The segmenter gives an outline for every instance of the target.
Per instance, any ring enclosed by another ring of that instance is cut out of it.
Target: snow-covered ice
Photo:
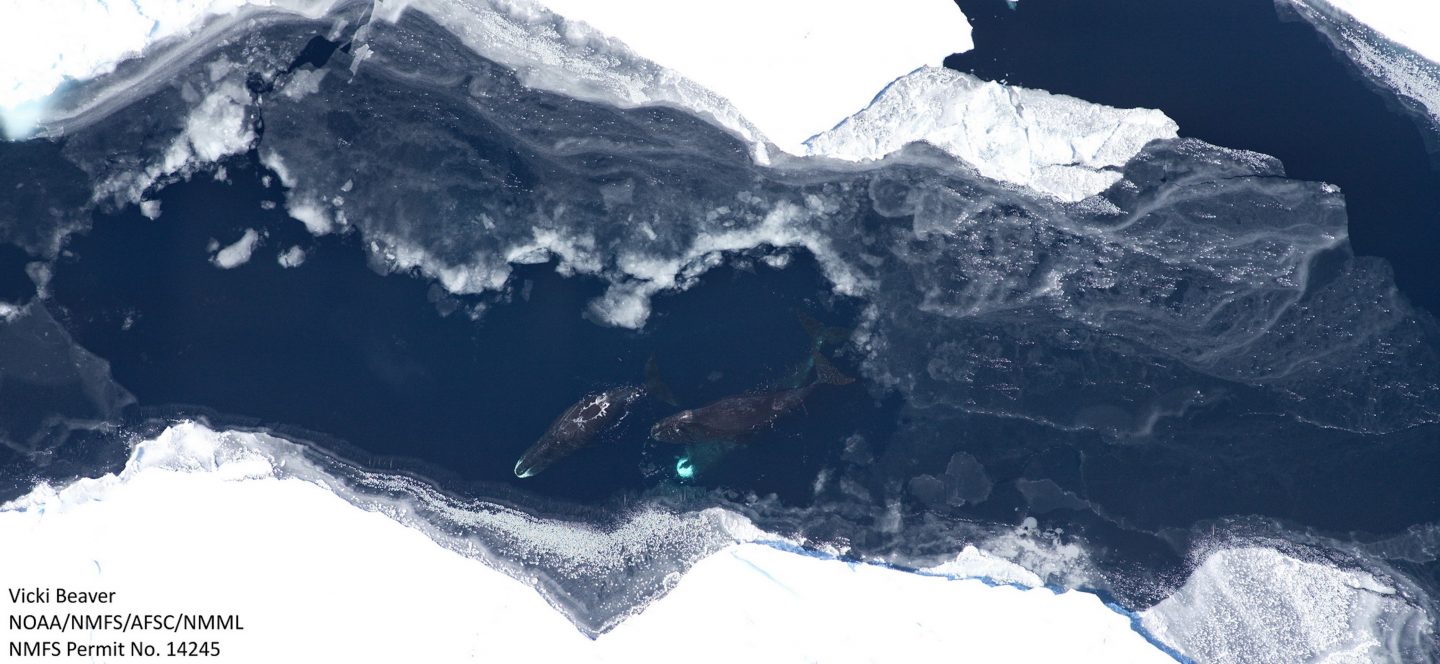
[[[0,0],[0,62],[0,115],[6,134],[12,137],[24,136],[44,112],[44,99],[68,80],[82,81],[112,72],[121,61],[143,53],[147,47],[158,42],[184,40],[210,18],[240,15],[247,6],[272,7],[312,17],[322,16],[335,4],[335,0],[133,0],[126,2],[104,2],[92,0],[63,0],[42,3],[34,0]]]
[[[158,219],[161,213],[161,203],[157,200],[145,200],[140,203],[140,210],[142,215],[149,219],[154,220]]]
[[[962,12],[944,0],[906,0],[878,5],[857,0],[767,3],[756,0],[718,4],[678,4],[647,0],[599,2],[560,0],[470,1],[406,0],[377,6],[375,19],[395,22],[406,11],[418,11],[438,21],[479,54],[516,69],[527,85],[622,107],[654,105],[679,107],[707,119],[752,143],[757,159],[769,160],[771,145],[791,153],[870,160],[918,139],[936,143],[991,177],[1037,188],[1067,201],[1099,192],[1118,176],[1104,170],[1122,163],[1151,138],[1173,136],[1175,124],[1156,111],[1112,109],[1068,98],[950,75],[936,67],[946,55],[972,48],[969,26]],[[16,31],[6,42],[14,52],[0,58],[15,84],[0,93],[0,105],[11,135],[23,135],[31,124],[47,119],[42,100],[65,78],[81,80],[103,74],[150,44],[179,42],[209,22],[241,24],[246,12],[271,11],[315,18],[334,3],[320,0],[146,0],[124,8],[98,9],[99,3],[71,2],[63,6],[75,21],[39,21],[48,26],[74,25],[58,35]],[[160,173],[176,172],[186,160],[208,162],[249,146],[251,137],[237,128],[245,101],[237,88],[221,86],[196,113],[218,128],[213,134],[193,126],[169,154]],[[291,201],[291,214],[318,233],[336,225],[315,201]],[[85,114],[79,108],[55,112],[54,122]],[[117,83],[113,95],[139,87]],[[1026,142],[1025,130],[1037,131],[1037,140]]]
[[[1431,0],[1276,0],[1278,7],[1292,10],[1316,27],[1336,48],[1343,52],[1371,78],[1419,106],[1430,119],[1432,129],[1440,133],[1440,4]]]
[[[285,268],[293,268],[301,266],[307,258],[306,252],[300,246],[292,246],[277,256],[277,261],[279,265]]]
[[[184,422],[137,446],[123,472],[56,488],[45,486],[0,508],[0,539],[27,545],[0,548],[0,586],[44,585],[116,592],[114,609],[238,614],[246,631],[223,633],[227,656],[236,661],[455,661],[476,657],[499,661],[635,662],[712,661],[919,661],[940,653],[982,661],[1171,662],[1170,657],[1134,630],[1131,617],[1108,608],[1095,594],[1003,586],[838,560],[742,540],[704,559],[683,575],[671,592],[611,631],[591,641],[525,584],[442,546],[385,515],[358,508],[317,482],[282,476],[256,434],[216,431]]]
[[[212,264],[221,269],[233,269],[248,262],[261,240],[261,234],[253,229],[246,229],[240,238],[234,242],[218,250],[211,258]]]
[[[1425,615],[1400,598],[1395,590],[1365,571],[1342,569],[1325,563],[1304,560],[1267,547],[1239,546],[1214,550],[1206,555],[1179,591],[1143,613],[1141,623],[1160,638],[1199,662],[1367,662],[1391,660],[1407,622],[1428,620]]]
[[[1440,4],[1431,0],[1304,0],[1315,5],[1327,4],[1346,13],[1395,42],[1434,62],[1440,62]]]
[[[973,48],[968,20],[954,4],[945,0],[891,0],[880,4],[866,0],[734,0],[722,3],[678,3],[665,0],[632,0],[609,2],[590,0],[543,0],[544,4],[561,15],[584,22],[624,42],[642,56],[682,74],[731,101],[740,112],[782,150],[803,154],[803,140],[830,128],[865,105],[888,83],[903,73],[925,65],[939,65],[946,56]]]
[[[833,129],[806,142],[809,154],[859,161],[879,159],[914,141],[925,141],[948,152],[992,179],[1028,186],[1062,200],[1077,201],[1105,189],[1121,177],[1119,169],[1149,141],[1177,137],[1178,125],[1159,111],[1147,109],[1118,109],[1040,90],[1009,86],[939,67],[923,67],[893,82],[869,105]]]

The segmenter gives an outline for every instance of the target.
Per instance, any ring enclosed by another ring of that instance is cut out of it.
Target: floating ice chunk
[[[180,131],[157,158],[146,155],[141,157],[146,163],[143,168],[117,172],[96,186],[95,199],[111,198],[125,203],[141,203],[145,190],[170,176],[188,176],[225,157],[248,151],[258,138],[252,124],[249,112],[250,96],[238,77],[226,78],[226,73],[234,73],[229,64],[221,62],[211,68],[212,79],[206,85],[213,85],[189,112]],[[222,167],[216,170],[215,180],[222,180],[227,176]]]
[[[307,257],[306,252],[298,246],[292,246],[277,256],[277,261],[280,266],[286,268],[295,268],[301,266],[305,261]]]
[[[206,97],[202,103],[188,116],[184,133],[167,154],[164,173],[178,172],[188,161],[213,162],[223,157],[244,152],[255,141],[256,136],[246,115],[246,107],[250,100],[248,92],[237,82],[232,81],[222,85]]]
[[[298,99],[318,91],[321,82],[326,74],[326,70],[320,69],[315,70],[303,69],[293,73],[287,84],[281,90],[281,94],[290,99]]]
[[[261,236],[255,229],[246,229],[242,237],[233,243],[220,249],[211,259],[212,264],[221,269],[232,269],[248,262],[261,240]]]
[[[926,141],[964,161],[986,177],[1035,188],[1062,201],[1078,201],[1101,191],[1120,179],[1119,169],[1151,140],[1177,137],[1178,126],[1160,111],[1147,109],[1118,109],[1048,92],[999,84],[947,69],[924,66],[894,81],[868,106],[830,130],[805,142],[809,154],[858,161],[880,159],[915,141]]]
[[[1159,638],[1199,662],[1236,662],[1393,661],[1392,647],[1404,648],[1406,632],[1425,619],[1423,613],[1399,597],[1394,590],[1366,572],[1339,568],[1327,563],[1302,560],[1263,546],[1250,546],[1216,550],[1205,558],[1178,592],[1142,613],[1141,624]]]
[[[297,183],[296,179],[290,172],[284,161],[275,150],[261,149],[259,153],[261,163],[267,168],[274,172],[283,186],[289,188],[293,188]]]
[[[277,257],[278,263],[285,268],[293,268],[298,267],[304,263],[307,257],[306,252],[298,246],[292,246]]]
[[[1005,583],[1034,588],[1044,586],[1044,580],[1038,575],[1022,566],[981,550],[972,545],[967,545],[955,558],[935,566],[925,568],[925,572],[961,578],[981,578],[1000,583]]]
[[[312,235],[319,236],[327,234],[334,230],[335,224],[328,209],[321,203],[302,195],[287,200],[286,209],[291,217],[301,222]]]
[[[140,203],[140,211],[143,216],[152,220],[157,220],[161,213],[161,205],[160,201],[154,200],[145,200]]]
[[[290,217],[302,223],[311,234],[318,237],[334,231],[337,224],[336,217],[332,215],[329,205],[313,192],[302,192],[294,191],[300,182],[279,154],[273,150],[260,150],[260,160],[264,166],[274,172],[283,186],[292,190],[287,197],[285,203],[286,210]]]

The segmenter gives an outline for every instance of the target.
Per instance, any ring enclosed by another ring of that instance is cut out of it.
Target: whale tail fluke
[[[826,357],[817,349],[812,354],[812,360],[815,371],[817,383],[833,385],[847,385],[855,382],[855,378],[843,373]]]

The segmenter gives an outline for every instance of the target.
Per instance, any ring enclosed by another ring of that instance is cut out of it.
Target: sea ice
[[[1313,25],[1338,49],[1343,52],[1369,76],[1420,107],[1429,116],[1433,130],[1440,131],[1440,28],[1440,4],[1429,0],[1275,0],[1280,7],[1293,10]]]
[[[225,634],[226,651],[238,661],[294,660],[393,661],[456,661],[473,657],[509,661],[627,662],[720,661],[917,661],[942,653],[980,660],[1166,662],[1172,659],[1133,629],[1131,618],[1108,607],[1095,594],[1004,586],[837,560],[763,544],[740,542],[709,556],[678,578],[671,592],[611,631],[591,641],[524,583],[443,547],[386,515],[357,507],[329,490],[334,478],[311,481],[283,477],[258,434],[216,431],[184,422],[137,446],[123,472],[55,488],[45,485],[0,508],[0,537],[9,542],[23,537],[27,546],[0,548],[0,586],[46,585],[115,591],[117,608],[174,607],[178,610],[239,615],[246,631]]]
[[[1101,191],[1121,178],[1120,168],[1150,141],[1177,137],[1178,125],[1159,111],[1147,109],[1116,109],[1067,96],[986,81],[964,73],[936,67],[922,67],[891,83],[866,107],[832,129],[805,142],[808,154],[860,161],[880,159],[915,141],[926,141],[964,161],[986,177],[1027,186],[1064,201],[1077,201]]]
[[[248,262],[261,240],[261,236],[255,229],[246,229],[241,237],[231,244],[220,249],[212,256],[211,261],[215,266],[221,269],[233,269]]]

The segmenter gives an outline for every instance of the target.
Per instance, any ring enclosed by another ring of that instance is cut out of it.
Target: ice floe
[[[261,241],[261,234],[253,229],[246,229],[240,238],[231,244],[219,249],[211,258],[212,264],[221,269],[233,269],[248,262],[254,251]]]
[[[869,105],[834,128],[805,142],[810,154],[860,161],[880,159],[915,141],[926,141],[964,161],[986,177],[1030,187],[1065,201],[1077,201],[1101,191],[1121,178],[1120,168],[1150,141],[1177,137],[1178,125],[1159,111],[1147,109],[1117,109],[1043,91],[1005,85],[939,67],[923,67],[891,83]]]
[[[293,268],[301,266],[305,261],[307,257],[306,251],[298,246],[292,246],[277,256],[277,261],[279,265],[285,268]]]

